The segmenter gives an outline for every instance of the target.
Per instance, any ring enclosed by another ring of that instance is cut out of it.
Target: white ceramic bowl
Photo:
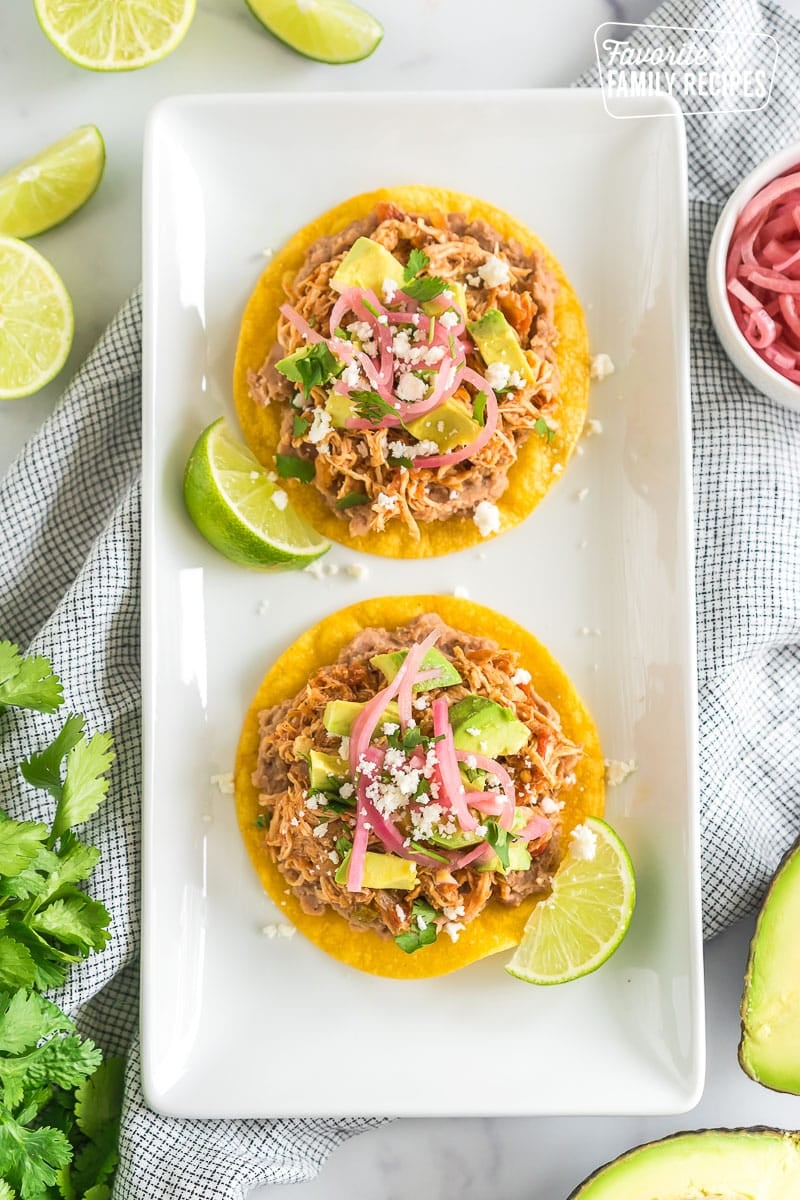
[[[736,324],[728,299],[725,276],[725,265],[734,225],[740,213],[749,200],[767,184],[793,166],[800,164],[800,143],[795,143],[766,159],[742,181],[731,196],[722,211],[712,239],[707,266],[707,294],[712,320],[718,336],[729,358],[745,378],[767,397],[792,409],[800,411],[800,385],[784,378],[756,353],[746,340]]]

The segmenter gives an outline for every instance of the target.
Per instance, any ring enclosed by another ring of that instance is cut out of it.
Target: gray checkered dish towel
[[[103,853],[92,886],[113,915],[113,939],[103,954],[74,968],[61,1002],[109,1053],[129,1051],[117,1200],[239,1200],[256,1183],[290,1183],[313,1177],[334,1145],[377,1121],[177,1121],[154,1116],[142,1104],[136,1043],[140,768],[139,604],[140,353],[141,309],[138,295],[124,307],[47,422],[0,485],[0,635],[51,656],[66,685],[67,707],[86,714],[90,729],[112,729],[118,754],[109,800],[88,831]],[[704,298],[704,268],[709,241],[721,205],[745,173],[768,153],[798,138],[800,123],[800,25],[772,3],[685,0],[663,6],[651,19],[659,23],[727,28],[732,33],[770,32],[782,47],[772,100],[764,112],[689,119],[692,373],[695,465],[704,911],[707,936],[717,932],[754,907],[780,857],[800,828],[800,418],[760,397],[726,361],[712,330]],[[42,802],[22,785],[15,764],[57,727],[57,719],[20,715],[3,724],[0,798],[15,816],[40,816]]]

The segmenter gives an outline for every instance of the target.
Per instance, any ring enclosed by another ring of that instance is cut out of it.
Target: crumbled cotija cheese
[[[500,526],[500,514],[497,506],[483,499],[476,507],[473,520],[483,537],[487,537],[499,530]]]
[[[616,786],[624,782],[636,769],[636,762],[633,760],[621,760],[605,759],[605,775],[606,781],[609,786]]]
[[[585,823],[575,827],[570,834],[570,849],[574,857],[583,860],[591,861],[595,858],[597,847],[597,836]]]
[[[508,365],[502,362],[494,362],[487,366],[485,372],[485,377],[491,388],[496,391],[507,387],[509,382],[510,372]]]
[[[312,422],[307,434],[308,440],[313,444],[319,444],[334,431],[330,414],[324,408],[315,408]]]
[[[286,509],[288,502],[288,497],[286,492],[281,489],[276,489],[273,493],[271,498],[274,505],[280,512]]]
[[[615,372],[615,365],[610,356],[604,353],[596,354],[591,360],[590,371],[590,379],[601,381]]]
[[[478,268],[478,274],[488,288],[498,287],[509,282],[510,278],[510,271],[507,263],[495,255],[489,255],[485,263]]]
[[[211,784],[217,787],[220,792],[224,794],[234,794],[234,780],[232,772],[213,774],[210,778]]]

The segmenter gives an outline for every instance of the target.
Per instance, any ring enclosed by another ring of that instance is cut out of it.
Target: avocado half
[[[739,1048],[739,1061],[744,1071],[754,1080],[771,1089],[792,1094],[800,1094],[800,908],[800,840],[784,858],[775,875],[763,902],[751,944],[741,1008],[742,1035]]]
[[[768,1128],[757,1127],[748,1129],[721,1129],[682,1133],[635,1148],[603,1167],[577,1187],[567,1200],[684,1200],[701,1196],[708,1200],[796,1200],[800,1193],[800,1135]]]

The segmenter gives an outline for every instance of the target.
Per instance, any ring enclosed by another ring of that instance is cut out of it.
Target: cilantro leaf
[[[486,392],[480,391],[475,395],[473,402],[473,411],[472,415],[474,420],[481,425],[485,425],[486,407],[488,398]]]
[[[429,256],[422,250],[417,248],[413,248],[410,253],[408,261],[403,273],[403,282],[408,283],[415,279],[425,267],[429,264],[430,260]]]
[[[276,473],[283,478],[297,478],[306,483],[314,478],[315,470],[313,461],[292,455],[276,454]]]
[[[33,992],[21,991],[0,993],[0,1054],[19,1054],[35,1046],[43,1038],[57,1032],[68,1032],[74,1029],[73,1021],[48,999]]]
[[[74,888],[62,889],[67,894],[52,901],[31,918],[30,927],[44,937],[54,938],[65,946],[75,946],[86,954],[90,949],[101,951],[108,940],[109,913],[102,904]]]
[[[11,706],[47,713],[55,712],[63,701],[63,693],[59,677],[53,673],[50,660],[42,656],[22,658],[16,645],[8,641],[0,642],[0,707]]]
[[[265,829],[267,826],[267,816],[263,813],[259,813],[254,822],[254,827],[258,829]]]
[[[388,465],[395,468],[404,468],[408,470],[412,469],[414,464],[412,460],[404,456],[389,456],[388,461]]]
[[[108,791],[109,783],[106,773],[114,760],[111,733],[96,733],[89,739],[83,738],[74,745],[67,756],[66,773],[61,797],[57,805],[50,836],[50,846],[68,829],[89,819],[98,809]]]
[[[434,908],[424,900],[418,898],[413,903],[411,913],[411,929],[404,933],[397,935],[394,939],[399,948],[409,955],[419,949],[436,941],[438,931],[435,921],[438,914]]]
[[[7,876],[14,876],[32,863],[41,849],[49,831],[46,826],[37,822],[25,821],[18,822],[6,819],[0,822],[0,874]]]
[[[28,987],[34,982],[35,970],[33,957],[29,949],[8,932],[4,930],[0,938],[0,988],[14,988]]]
[[[42,751],[33,754],[21,764],[20,770],[27,782],[32,786],[47,791],[58,803],[62,793],[61,766],[66,755],[77,745],[83,734],[85,719],[82,715],[71,714],[54,740]]]
[[[447,290],[448,284],[438,276],[419,277],[408,283],[404,283],[402,290],[404,294],[420,303],[424,303],[433,300]]]
[[[296,413],[293,415],[292,430],[293,437],[298,438],[303,436],[307,431],[309,429],[310,423],[307,418]]]
[[[323,385],[340,374],[344,366],[331,352],[326,342],[322,340],[305,347],[282,359],[275,364],[277,370],[291,381],[301,385],[304,398],[308,399],[313,387]]]
[[[55,1186],[58,1169],[66,1166],[72,1156],[72,1148],[64,1133],[59,1130],[49,1127],[30,1129],[18,1124],[8,1113],[0,1113],[0,1176],[19,1196],[21,1200],[40,1200],[46,1188]]]
[[[551,428],[543,417],[539,417],[535,423],[534,428],[535,432],[545,439],[548,445],[552,442],[555,436],[555,430]]]
[[[507,871],[509,867],[508,831],[500,827],[496,818],[488,818],[485,822],[487,830],[485,839],[488,844],[493,847],[503,869]]]
[[[361,505],[370,503],[370,499],[366,494],[357,492],[348,492],[334,503],[337,510],[342,510]]]
[[[399,420],[397,410],[385,401],[375,390],[352,390],[349,397],[353,403],[357,416],[374,424],[379,424],[385,416],[390,415]]]
[[[83,844],[71,830],[62,835],[59,847],[58,855],[54,856],[55,861],[44,880],[41,888],[36,894],[39,908],[43,905],[66,885],[76,883],[89,878],[100,857],[100,852],[96,847]]]
[[[351,840],[344,836],[340,836],[335,843],[335,848],[341,857],[346,857],[352,849],[352,844]]]
[[[8,1063],[26,1061],[26,1087],[36,1087],[46,1084],[54,1084],[65,1089],[74,1089],[96,1071],[102,1061],[102,1052],[90,1039],[81,1039],[76,1033],[64,1036],[53,1036],[29,1054],[19,1058],[0,1061],[0,1074]]]

